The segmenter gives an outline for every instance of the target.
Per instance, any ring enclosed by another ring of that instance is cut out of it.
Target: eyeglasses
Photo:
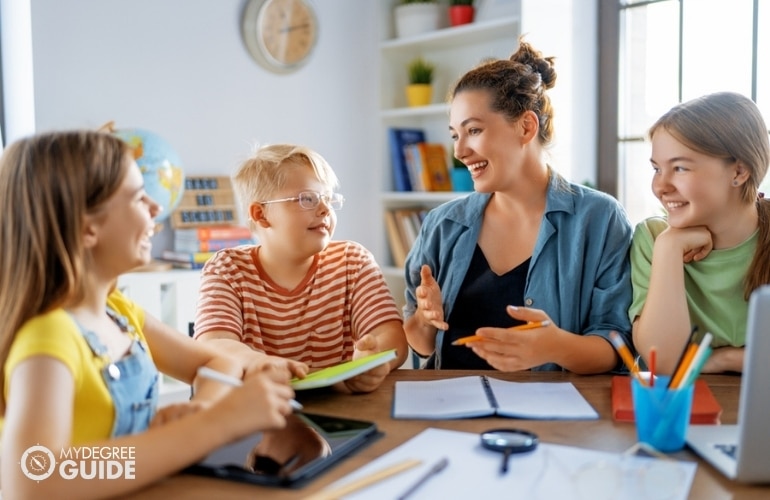
[[[338,193],[334,193],[330,195],[323,194],[311,191],[305,191],[299,193],[297,197],[293,197],[264,201],[258,203],[262,204],[266,204],[282,202],[290,202],[297,201],[301,208],[311,210],[317,208],[322,201],[332,209],[337,211],[343,207],[344,197]]]

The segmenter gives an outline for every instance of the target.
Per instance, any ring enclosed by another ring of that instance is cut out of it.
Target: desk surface
[[[340,463],[303,488],[297,490],[262,487],[222,480],[179,474],[135,494],[131,498],[154,499],[180,498],[195,499],[226,498],[230,499],[249,498],[291,499],[306,497],[410,439],[425,428],[432,427],[479,433],[489,428],[515,425],[510,418],[488,418],[444,421],[410,420],[395,420],[390,417],[395,382],[401,380],[430,380],[476,374],[480,372],[419,370],[397,370],[392,373],[378,390],[370,394],[348,395],[326,392],[298,392],[297,398],[309,412],[375,421],[385,436]],[[600,420],[584,421],[528,421],[516,420],[515,426],[524,427],[537,433],[542,442],[562,444],[613,452],[623,452],[636,442],[634,424],[614,422],[611,418],[610,375],[582,376],[557,372],[527,372],[513,373],[489,372],[493,377],[516,381],[571,381],[600,415]],[[736,484],[728,480],[709,465],[700,461],[690,495],[694,499],[741,499],[768,498],[770,487],[753,487]],[[711,375],[704,377],[723,409],[722,422],[726,424],[736,423],[739,397],[740,376]],[[699,460],[688,450],[672,455],[681,460]]]

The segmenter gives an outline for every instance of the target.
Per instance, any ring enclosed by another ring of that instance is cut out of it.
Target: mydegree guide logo
[[[58,471],[60,476],[65,479],[135,479],[135,452],[134,447],[124,447],[73,447],[62,449],[59,456]],[[20,462],[21,470],[26,477],[37,482],[47,479],[57,470],[57,461],[53,452],[46,447],[38,444],[27,448],[23,454]]]

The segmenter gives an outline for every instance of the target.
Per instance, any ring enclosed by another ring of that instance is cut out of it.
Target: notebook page
[[[477,376],[468,376],[447,379],[428,381],[397,381],[395,387],[393,413],[393,418],[434,419],[455,419],[489,415],[494,414],[483,387],[481,377]]]
[[[498,404],[498,414],[503,416],[532,419],[597,419],[599,416],[571,382],[513,382],[487,377]]]

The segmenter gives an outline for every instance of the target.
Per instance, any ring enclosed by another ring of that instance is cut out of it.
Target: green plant
[[[450,0],[450,5],[453,6],[473,6],[474,0]]]
[[[410,62],[408,66],[409,82],[411,84],[430,84],[432,81],[434,69],[435,69],[434,65],[426,61],[420,57],[418,57]]]

